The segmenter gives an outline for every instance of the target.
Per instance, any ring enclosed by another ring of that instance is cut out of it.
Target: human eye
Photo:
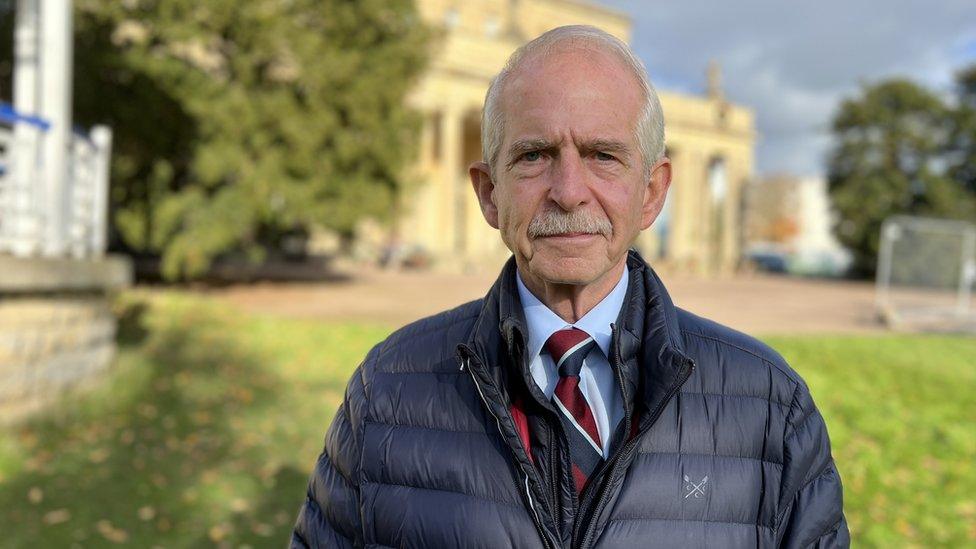
[[[541,159],[542,156],[540,151],[527,151],[521,155],[520,160],[528,162],[535,162]]]
[[[603,162],[607,162],[616,160],[616,157],[612,154],[602,151],[598,151],[595,155],[596,159]]]

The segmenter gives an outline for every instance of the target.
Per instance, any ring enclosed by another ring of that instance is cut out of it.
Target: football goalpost
[[[879,255],[876,282],[876,304],[880,317],[892,327],[932,331],[976,332],[976,310],[973,303],[973,287],[976,282],[976,224],[961,221],[905,216],[900,215],[887,218],[882,225],[879,246]]]

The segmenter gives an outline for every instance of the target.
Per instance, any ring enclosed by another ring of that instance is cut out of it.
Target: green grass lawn
[[[104,385],[69,401],[48,416],[0,434],[0,545],[18,547],[113,546],[124,541],[135,547],[283,546],[287,539],[328,422],[340,402],[348,376],[370,347],[394,327],[292,320],[245,315],[208,300],[177,292],[149,295],[133,291],[119,300],[120,347],[114,373]],[[976,340],[955,337],[887,336],[879,337],[779,337],[767,339],[806,377],[830,427],[836,459],[845,484],[846,510],[857,546],[962,546],[976,543],[976,402]]]

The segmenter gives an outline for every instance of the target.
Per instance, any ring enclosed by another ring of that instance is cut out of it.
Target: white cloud
[[[802,175],[822,175],[829,141],[829,123],[839,100],[857,92],[860,84],[891,76],[907,76],[945,93],[950,90],[953,73],[967,63],[976,62],[976,9],[971,0],[943,0],[928,2],[901,0],[866,2],[831,0],[801,3],[765,0],[653,2],[633,0],[605,0],[601,3],[629,12],[634,20],[632,45],[645,62],[654,81],[662,88],[695,93],[702,91],[706,63],[713,58],[722,65],[724,86],[729,99],[755,108],[760,139],[757,154],[759,172],[790,170]]]

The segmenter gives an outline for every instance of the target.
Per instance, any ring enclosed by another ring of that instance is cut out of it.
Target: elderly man
[[[776,352],[755,339],[675,307],[657,275],[630,246],[660,213],[671,179],[671,166],[664,154],[662,111],[643,67],[624,43],[595,28],[575,26],[551,30],[519,49],[492,83],[484,105],[482,136],[484,160],[469,167],[472,184],[488,224],[497,229],[513,254],[486,297],[405,326],[374,347],[354,374],[316,465],[292,538],[292,546],[548,548],[633,547],[840,547],[849,545],[839,476],[832,460],[825,425],[803,381]]]

